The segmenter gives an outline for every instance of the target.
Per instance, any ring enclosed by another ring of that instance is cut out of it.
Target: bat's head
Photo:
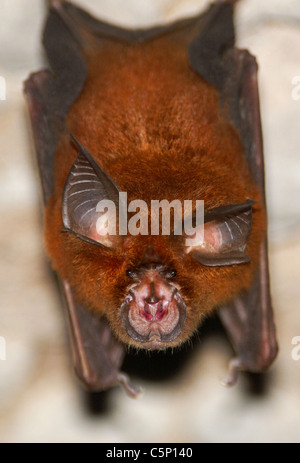
[[[151,349],[159,349],[164,348],[170,343],[178,338],[181,334],[185,324],[187,313],[187,309],[185,301],[176,282],[176,270],[169,268],[161,262],[152,247],[148,246],[144,255],[141,265],[133,270],[127,270],[127,275],[131,278],[132,282],[127,288],[127,293],[121,305],[120,310],[121,318],[123,326],[127,333],[135,342],[144,344],[144,347]]]
[[[219,304],[230,299],[250,283],[259,247],[259,222],[253,227],[252,210],[257,205],[251,200],[209,208],[195,208],[189,203],[186,211],[180,204],[158,214],[158,224],[154,221],[153,209],[149,211],[147,202],[127,202],[126,193],[120,193],[116,185],[85,148],[76,142],[78,154],[65,182],[61,211],[64,228],[57,239],[61,244],[53,243],[53,238],[47,240],[52,256],[60,250],[56,265],[62,277],[68,279],[80,300],[101,316],[105,315],[118,338],[127,344],[146,349],[163,349],[181,344],[193,334],[204,316]],[[162,234],[163,219],[172,208],[169,224],[175,225]],[[186,218],[190,218],[190,230],[186,229]],[[203,212],[199,221],[198,210]],[[253,239],[248,244],[250,233]]]

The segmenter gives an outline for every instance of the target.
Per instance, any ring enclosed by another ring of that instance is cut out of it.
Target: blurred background
[[[41,69],[45,64],[40,38],[46,11],[45,0],[0,0],[0,83],[6,82],[6,99],[0,94],[0,336],[6,341],[6,361],[0,356],[0,442],[296,442],[300,442],[300,360],[292,359],[293,339],[300,335],[300,234],[300,87],[300,46],[300,0],[242,0],[237,8],[236,23],[239,46],[250,50],[257,58],[260,69],[259,75],[265,147],[266,174],[270,228],[269,232],[272,291],[280,349],[278,359],[264,379],[256,377],[254,381],[244,374],[235,388],[225,390],[220,383],[227,370],[227,364],[232,354],[230,345],[216,323],[207,323],[194,340],[192,350],[187,347],[175,355],[128,358],[124,369],[131,372],[133,380],[144,388],[144,395],[137,400],[128,399],[119,387],[108,393],[90,395],[82,391],[73,375],[60,297],[43,251],[42,232],[42,202],[28,117],[21,85],[29,73]],[[126,26],[148,26],[195,14],[207,6],[206,0],[79,0],[75,2],[106,21]]]

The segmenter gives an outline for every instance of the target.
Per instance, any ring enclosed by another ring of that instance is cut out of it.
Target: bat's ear
[[[78,150],[78,156],[73,164],[66,181],[63,194],[62,205],[62,216],[65,229],[82,239],[108,248],[114,248],[118,245],[117,226],[117,220],[119,204],[119,191],[113,182],[93,158],[86,148],[80,145],[76,139],[72,137],[75,144]]]
[[[250,261],[250,257],[246,254],[246,248],[252,225],[252,207],[254,201],[248,200],[241,204],[227,205],[216,208],[205,215],[205,222],[204,226],[196,228],[193,238],[186,238],[186,253],[191,252],[193,257],[204,266],[215,266],[234,265],[246,263]]]

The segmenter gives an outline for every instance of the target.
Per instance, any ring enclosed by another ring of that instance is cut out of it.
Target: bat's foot
[[[128,396],[135,399],[139,398],[142,395],[143,391],[141,388],[137,388],[131,384],[131,383],[128,376],[127,375],[123,373],[119,373],[117,378],[118,382],[124,389]]]
[[[226,387],[230,387],[236,384],[238,380],[239,374],[242,368],[242,366],[241,362],[239,358],[234,358],[234,359],[230,361],[229,368],[229,372],[226,378],[223,379],[221,384]]]

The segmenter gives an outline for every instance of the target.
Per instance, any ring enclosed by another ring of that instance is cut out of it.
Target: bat
[[[138,396],[139,391],[121,369],[126,349],[163,350],[181,345],[193,335],[206,317],[213,313],[218,313],[236,353],[230,364],[226,385],[235,384],[239,371],[265,372],[278,354],[269,283],[266,209],[262,136],[257,83],[257,63],[249,52],[235,48],[234,17],[235,0],[216,1],[201,15],[164,26],[149,29],[127,30],[99,21],[78,7],[62,0],[51,0],[43,37],[49,68],[30,75],[25,85],[45,203],[44,233],[47,253],[58,276],[65,296],[76,375],[90,391],[99,391],[121,384],[131,398]],[[158,209],[158,228],[152,233],[152,206],[162,202],[169,204],[170,222],[169,234],[163,232],[164,209]],[[187,205],[192,226],[191,233],[182,230],[182,204]],[[204,204],[202,224],[197,223],[197,200]]]

